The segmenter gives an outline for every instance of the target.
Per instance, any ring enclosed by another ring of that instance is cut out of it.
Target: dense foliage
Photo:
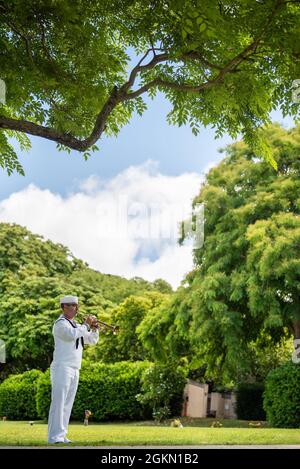
[[[158,308],[170,295],[159,293],[161,292],[145,292],[142,296],[132,295],[127,298],[117,306],[111,309],[109,321],[113,324],[118,327],[118,333],[114,335],[109,331],[105,331],[101,333],[100,341],[97,347],[92,347],[88,350],[87,355],[91,361],[98,361],[109,363],[119,361],[128,360],[132,361],[148,359],[152,358],[152,354],[148,350],[143,341],[143,339],[139,334],[139,327],[144,319],[151,315],[153,310]]]
[[[21,374],[12,375],[0,384],[0,416],[13,420],[19,420],[34,419],[38,418],[36,406],[37,383],[39,378],[42,376],[42,372],[38,370],[31,370]]]
[[[236,410],[237,418],[243,420],[265,420],[266,416],[265,412],[263,408],[263,399],[264,383],[239,383],[236,394],[237,398],[236,403]]]
[[[300,365],[290,361],[280,367],[271,371],[267,377],[265,384],[264,401],[263,405],[266,412],[267,419],[273,427],[292,428],[300,428]]]
[[[210,170],[192,205],[204,204],[204,243],[202,247],[194,250],[194,268],[182,282],[181,286],[167,304],[163,303],[161,313],[154,310],[138,327],[144,342],[153,354],[164,356],[187,357],[193,367],[202,367],[205,378],[219,376],[225,381],[246,379],[249,375],[262,381],[267,371],[285,362],[291,352],[292,337],[299,337],[300,327],[300,216],[300,126],[287,130],[276,123],[264,131],[278,161],[278,172],[256,156],[244,142],[238,142],[228,147],[226,156],[219,165]],[[182,238],[188,237],[190,233],[183,233]]]
[[[171,416],[180,416],[182,411],[183,391],[186,383],[187,369],[176,366],[170,362],[169,364],[153,364],[144,372],[142,379],[142,393],[137,396],[138,401],[145,405],[149,406],[152,410],[152,415],[155,420],[161,421]]]

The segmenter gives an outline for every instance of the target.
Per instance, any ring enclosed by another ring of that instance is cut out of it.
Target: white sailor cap
[[[62,297],[60,300],[60,304],[70,303],[74,303],[78,304],[78,297],[76,296],[69,295]]]

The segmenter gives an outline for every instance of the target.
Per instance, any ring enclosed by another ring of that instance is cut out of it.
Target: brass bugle
[[[99,324],[107,328],[108,328],[113,331],[114,334],[116,334],[118,329],[118,326],[111,325],[106,323],[106,322],[101,321],[96,318],[97,324]]]
[[[94,316],[98,326],[98,324],[111,330],[112,330],[113,334],[116,335],[118,331],[119,327],[117,326],[111,325],[98,319],[96,316]],[[83,320],[84,320],[82,313],[77,313],[78,317]]]

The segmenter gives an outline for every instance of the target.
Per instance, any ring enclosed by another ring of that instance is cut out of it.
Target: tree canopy
[[[300,334],[300,141],[300,125],[287,131],[277,123],[265,130],[265,136],[272,147],[278,163],[278,173],[263,160],[257,158],[251,149],[243,142],[238,142],[226,148],[227,155],[219,165],[210,170],[193,204],[204,203],[204,227],[205,235],[203,247],[194,251],[194,270],[189,273],[171,301],[173,305],[168,321],[164,321],[165,336],[164,347],[172,342],[172,336],[190,338],[189,356],[200,363],[204,363],[210,371],[235,377],[244,374],[246,369],[250,370],[255,364],[255,348],[261,351],[266,347],[276,355],[276,344],[288,337],[299,338]]]
[[[294,81],[300,77],[300,6],[298,0],[152,0],[97,0],[90,2],[75,0],[13,0],[0,2],[0,77],[6,85],[6,100],[0,100],[0,164],[10,175],[13,171],[24,172],[9,138],[15,137],[23,148],[30,148],[29,134],[56,141],[59,149],[76,149],[88,158],[90,149],[96,149],[96,142],[104,135],[117,135],[121,127],[129,121],[134,112],[141,115],[147,107],[143,95],[153,97],[161,90],[173,106],[167,117],[169,123],[177,125],[188,124],[196,136],[201,125],[215,127],[217,136],[227,133],[235,138],[239,133],[258,155],[262,155],[276,167],[272,149],[263,138],[260,127],[269,122],[269,111],[278,107],[286,114],[297,116],[299,112],[299,100],[292,98]],[[135,64],[130,64],[130,53],[137,57]]]
[[[118,334],[112,335],[110,331],[101,334],[101,339],[96,347],[92,347],[88,352],[88,357],[94,361],[101,361],[107,363],[126,360],[131,361],[138,361],[147,359],[152,357],[144,343],[143,338],[139,333],[139,327],[143,320],[151,315],[153,310],[158,308],[170,295],[163,294],[159,292],[145,292],[141,295],[132,295],[128,297],[121,303],[110,310],[109,317],[109,321],[114,325],[118,326]]]

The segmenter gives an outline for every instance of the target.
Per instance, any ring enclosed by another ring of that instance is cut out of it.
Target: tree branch
[[[217,65],[212,63],[203,57],[199,52],[195,51],[191,51],[183,53],[182,58],[185,59],[192,59],[198,60],[202,63],[208,67],[212,69],[214,68],[218,70],[222,70],[222,66]]]
[[[33,65],[34,62],[30,44],[30,39],[23,32],[19,31],[17,27],[13,22],[5,20],[5,22],[11,29],[14,33],[21,37],[24,41],[25,42],[27,55],[30,60],[30,61]]]
[[[120,89],[122,93],[126,93],[133,85],[135,81],[137,74],[141,72],[142,71],[147,70],[152,68],[158,63],[166,61],[169,57],[169,55],[165,53],[159,55],[155,55],[149,63],[145,65],[140,65],[145,58],[152,49],[148,49],[148,50],[143,57],[133,69],[131,72],[129,79]]]
[[[183,54],[181,59],[188,58],[195,58],[211,68],[219,70],[218,76],[199,85],[191,85],[183,83],[170,82],[158,77],[143,86],[137,90],[128,93],[129,89],[133,86],[138,73],[151,69],[159,63],[169,60],[170,56],[166,53],[156,55],[152,48],[147,51],[139,62],[131,71],[128,81],[123,84],[119,89],[115,86],[99,114],[96,119],[94,127],[89,137],[83,140],[81,140],[67,133],[51,128],[36,124],[30,121],[13,119],[8,117],[0,116],[0,129],[8,129],[23,132],[28,134],[45,138],[56,142],[75,150],[84,151],[93,145],[101,136],[105,128],[108,117],[117,105],[128,100],[136,98],[153,87],[160,86],[181,91],[193,93],[198,93],[215,85],[223,81],[224,76],[228,73],[233,72],[239,64],[253,53],[255,53],[258,46],[268,27],[276,13],[277,9],[284,4],[284,0],[277,0],[275,5],[266,23],[258,37],[240,53],[222,67],[211,63],[199,54],[192,51]],[[154,56],[148,64],[141,65],[143,61],[152,50]]]

